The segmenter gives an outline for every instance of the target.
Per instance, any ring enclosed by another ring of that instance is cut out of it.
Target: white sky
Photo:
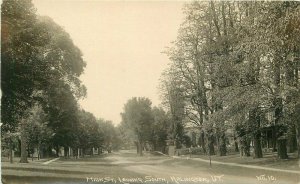
[[[84,100],[80,101],[81,106],[86,110],[93,113],[96,117],[108,120],[112,120],[114,124],[120,123],[121,119],[120,115],[127,100],[134,96],[138,97],[142,96],[150,98],[155,106],[160,104],[159,93],[157,87],[159,83],[159,78],[161,73],[169,61],[167,56],[161,53],[165,47],[170,45],[170,42],[176,39],[178,28],[183,19],[182,10],[183,2],[159,1],[118,1],[72,0],[34,0],[33,2],[39,15],[47,15],[64,28],[70,35],[74,42],[81,50],[87,65],[84,74],[80,77],[87,88],[87,96]]]

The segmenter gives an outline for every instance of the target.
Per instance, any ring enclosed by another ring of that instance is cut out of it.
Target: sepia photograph
[[[233,1],[147,0],[1,0],[1,168],[1,183],[6,184],[300,184],[300,1]]]

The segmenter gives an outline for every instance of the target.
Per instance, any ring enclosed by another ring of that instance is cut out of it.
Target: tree
[[[36,105],[32,108],[30,116],[26,119],[27,123],[24,130],[19,130],[21,131],[25,131],[27,135],[28,145],[29,151],[33,154],[34,149],[37,148],[38,160],[41,156],[42,145],[47,145],[50,140],[53,134],[53,131],[47,126],[48,122],[47,120],[48,120],[47,116],[43,111],[40,105]]]
[[[113,146],[115,150],[116,148],[117,150],[117,146],[116,144],[118,140],[118,139],[115,128],[112,123],[111,121],[107,121],[102,119],[99,119],[98,122],[101,129],[103,133],[103,147],[109,152],[107,153],[111,153]]]
[[[154,107],[152,110],[154,121],[152,129],[153,133],[152,131],[151,141],[153,146],[153,149],[156,151],[160,151],[164,153],[166,153],[166,141],[168,138],[168,134],[170,130],[171,120],[170,115],[166,113],[163,109],[158,107]]]
[[[122,122],[116,127],[116,128],[119,136],[121,140],[122,148],[123,149],[131,149],[129,148],[133,147],[137,145],[134,145],[134,143],[136,139],[135,137],[136,137],[134,132],[130,129]]]
[[[206,43],[210,43],[215,38],[220,38],[220,33],[219,26],[216,25],[218,34],[214,35],[211,22],[214,20],[211,15],[205,13],[211,11],[210,8],[209,3],[204,3],[194,2],[185,6],[185,13],[186,17],[179,31],[178,38],[167,52],[172,62],[171,68],[176,71],[176,77],[180,79],[180,85],[184,95],[185,103],[184,107],[187,118],[200,129],[200,143],[205,153],[206,151],[205,144],[208,143],[209,153],[214,155],[214,126],[219,124],[217,123],[212,123],[209,119],[209,114],[220,108],[221,102],[216,103],[212,93],[216,85],[210,72],[213,68],[211,65],[213,62],[211,54],[220,50],[220,45],[213,45],[218,47],[214,50],[208,50]],[[219,39],[215,42],[220,42]]]
[[[87,149],[91,149],[91,154],[93,154],[93,148],[100,148],[104,144],[105,136],[105,131],[106,131],[103,127],[102,123],[99,123],[99,122],[92,113],[81,110],[79,113],[79,124],[78,128],[76,132],[76,137],[78,141],[78,142],[74,147],[78,149],[80,149],[79,148],[83,150],[83,156]]]
[[[1,105],[2,114],[1,118],[4,125],[3,131],[15,131],[19,123],[23,131],[29,111],[36,103],[40,103],[43,107],[46,113],[50,113],[48,110],[58,108],[52,106],[51,100],[54,98],[60,98],[59,88],[63,88],[70,97],[74,99],[72,109],[77,108],[77,102],[78,98],[85,95],[85,88],[81,83],[79,77],[85,66],[80,50],[75,46],[69,36],[63,29],[48,18],[36,16],[34,7],[30,0],[19,1],[15,0],[9,1],[7,0],[2,3],[2,25],[1,60],[2,71],[1,76],[2,93]],[[25,152],[26,146],[24,146],[27,141],[25,133],[21,133],[22,153],[21,162],[27,162],[27,155]],[[56,128],[54,131],[61,132],[55,135],[67,135],[71,138],[69,129],[62,130]],[[57,124],[51,119],[49,123],[53,129],[58,127],[52,124]],[[60,111],[60,113],[52,113],[52,116],[60,116],[65,111]],[[75,119],[73,115],[70,121]]]
[[[171,68],[165,71],[162,75],[160,83],[160,89],[162,102],[163,106],[167,109],[167,116],[170,116],[170,127],[168,131],[168,139],[172,140],[173,144],[178,148],[180,148],[183,139],[184,131],[184,124],[185,102],[184,89],[182,86],[182,82],[183,82],[175,67],[173,69],[171,66]]]
[[[48,126],[53,130],[55,134],[51,140],[53,145],[56,149],[58,154],[58,152],[60,145],[66,148],[70,146],[71,147],[75,147],[79,130],[80,132],[80,117],[79,119],[80,114],[76,98],[72,94],[69,89],[68,85],[64,84],[61,82],[57,82],[57,86],[54,86],[48,94],[49,94],[46,99],[46,103],[44,103],[44,109],[46,113],[47,113],[49,117],[49,121]]]
[[[3,144],[0,146],[2,146],[2,150],[4,151],[6,147],[6,151],[8,148],[8,154],[10,163],[13,163],[14,161],[13,159],[14,151],[18,144],[18,139],[20,135],[20,133],[19,132],[13,133],[12,133],[9,131],[8,131],[3,135],[2,135],[1,139],[1,143],[6,143],[5,147]]]
[[[298,63],[299,59],[299,19],[295,18],[299,15],[299,2],[193,2],[186,5],[184,11],[186,17],[180,28],[177,39],[167,53],[172,62],[168,70],[173,70],[173,76],[180,81],[177,86],[181,87],[175,91],[184,91],[184,100],[185,116],[202,130],[202,144],[206,139],[210,154],[214,152],[214,144],[218,145],[220,155],[226,155],[226,128],[234,128],[241,142],[242,151],[249,156],[251,138],[254,143],[254,158],[262,158],[261,136],[263,127],[269,126],[273,127],[273,151],[277,149],[277,141],[281,142],[280,146],[282,151],[278,151],[278,156],[283,159],[286,155],[286,138],[288,138],[289,148],[295,146],[295,135],[299,136],[295,130],[298,126],[295,120],[296,107],[299,102],[299,79],[298,75],[299,69]],[[174,79],[167,79],[168,83]]]
[[[151,131],[151,127],[153,123],[153,119],[151,106],[151,102],[148,98],[142,97],[136,98],[138,97],[133,97],[132,99],[128,100],[126,104],[124,106],[123,113],[121,113],[122,121],[127,128],[132,130],[136,136],[136,140],[137,152],[140,156],[142,156],[145,142],[149,140],[150,138]]]
[[[34,88],[37,78],[37,74],[41,74],[36,69],[37,60],[39,53],[36,51],[47,44],[48,38],[43,36],[46,32],[38,27],[34,8],[31,1],[3,1],[1,8],[2,27],[1,42],[1,65],[2,69],[1,76],[2,96],[1,101],[1,110],[2,114],[1,119],[3,123],[2,130],[5,131],[10,130],[11,132],[15,131],[19,121],[26,116],[26,110],[33,106],[35,98],[34,92],[36,88]]]

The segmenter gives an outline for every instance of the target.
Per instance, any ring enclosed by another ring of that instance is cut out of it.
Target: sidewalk
[[[235,155],[230,155],[222,157],[218,156],[212,156],[211,160],[211,164],[214,165],[214,164],[231,166],[238,167],[254,169],[257,169],[269,171],[274,171],[288,173],[299,174],[300,176],[300,160],[296,160],[295,158],[290,160],[274,160],[274,157],[270,156],[266,156],[265,158],[257,159],[253,159],[252,157],[248,157],[240,158],[239,156]],[[192,155],[191,159],[189,155],[184,155],[180,156],[172,156],[172,158],[181,159],[188,159],[197,161],[201,162],[210,163],[209,158],[207,155],[203,156],[204,155],[198,156]],[[260,166],[260,165],[264,165],[265,166]],[[283,169],[283,168],[287,168],[288,169]]]

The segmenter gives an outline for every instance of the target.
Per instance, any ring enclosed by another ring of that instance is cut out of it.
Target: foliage
[[[36,15],[34,6],[30,0],[6,0],[2,2],[1,11],[2,20],[1,49],[1,65],[2,69],[1,76],[2,95],[1,102],[1,110],[2,114],[1,119],[3,125],[1,130],[3,134],[10,132],[21,132],[21,151],[25,152],[27,142],[32,146],[43,139],[47,139],[50,145],[59,146],[75,146],[78,142],[76,138],[79,125],[78,114],[78,99],[85,96],[86,89],[79,78],[83,72],[85,65],[81,52],[74,44],[68,33],[48,17],[41,17]],[[36,105],[42,108],[42,110],[33,110],[38,112],[32,114],[32,109],[36,109]],[[25,153],[22,156],[22,162],[27,162],[25,157]],[[50,135],[51,130],[54,136]],[[16,127],[21,127],[20,131]],[[29,133],[30,136],[25,136]]]
[[[28,147],[32,150],[35,148],[41,149],[42,145],[46,145],[49,144],[51,137],[54,135],[52,130],[47,126],[48,122],[47,121],[47,116],[43,111],[41,107],[37,105],[36,105],[31,109],[29,117],[26,120],[26,125],[25,129],[27,137],[28,145]]]
[[[124,109],[122,114],[121,112],[122,119],[122,123],[128,128],[132,130],[135,134],[137,143],[137,147],[140,155],[142,155],[142,152],[143,146],[142,146],[145,142],[150,140],[151,132],[151,127],[153,123],[153,119],[151,105],[151,101],[147,98],[141,97],[137,98],[135,97],[131,99],[124,105]]]
[[[161,95],[162,103],[166,109],[168,113],[164,116],[169,116],[170,120],[169,118],[170,124],[168,130],[168,139],[173,141],[176,146],[179,147],[181,145],[184,132],[183,128],[185,123],[184,119],[185,113],[185,91],[183,86],[182,85],[183,81],[176,71],[176,68],[175,68],[171,66],[171,68],[167,70],[162,74],[160,86]]]
[[[260,130],[265,126],[275,125],[275,134],[273,138],[273,144],[275,149],[277,138],[287,129],[281,127],[294,127],[289,125],[299,102],[299,64],[299,23],[299,2],[211,2],[194,2],[186,4],[184,11],[186,16],[179,30],[177,39],[166,52],[172,62],[169,69],[173,73],[163,74],[163,83],[170,83],[177,79],[177,92],[183,92],[184,99],[185,117],[205,132],[208,139],[213,140],[210,135],[224,140],[220,142],[226,142],[224,135],[227,128],[236,129],[240,138],[248,144],[249,137],[259,144],[261,135]],[[254,149],[259,151],[261,145],[257,144]]]
[[[166,142],[166,141],[168,138],[168,134],[170,130],[171,119],[170,117],[162,108],[154,107],[152,110],[154,121],[152,128],[152,132],[151,141],[153,145],[153,149],[157,151],[160,151],[165,152]]]

